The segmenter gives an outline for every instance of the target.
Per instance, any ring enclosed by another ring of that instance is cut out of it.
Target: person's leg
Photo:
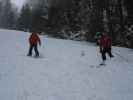
[[[102,60],[105,61],[106,59],[106,49],[103,49],[102,52]]]
[[[39,52],[36,44],[34,47],[35,52],[35,56],[38,57],[39,56]]]
[[[106,57],[106,52],[104,48],[101,53],[102,60],[103,60],[101,64],[99,65],[105,65]]]
[[[108,47],[107,52],[110,58],[115,56],[112,55],[111,48],[109,48]]]
[[[30,45],[29,49],[28,56],[32,56],[32,53],[33,45]]]

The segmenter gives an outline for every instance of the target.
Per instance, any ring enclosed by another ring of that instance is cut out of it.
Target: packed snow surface
[[[107,57],[106,66],[98,66],[102,62],[98,47],[94,44],[86,42],[79,42],[68,40],[63,40],[59,39],[49,38],[45,36],[40,36],[42,41],[42,45],[43,46],[39,47],[40,56],[39,58],[29,57],[26,56],[28,52],[29,47],[28,40],[30,34],[25,32],[9,30],[2,30],[1,28],[0,33],[0,100],[133,100],[133,50],[131,49],[117,47],[113,47],[112,51],[115,57],[110,59],[111,58]]]

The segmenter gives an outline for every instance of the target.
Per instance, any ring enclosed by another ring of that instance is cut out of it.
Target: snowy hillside
[[[67,40],[62,40],[50,38],[45,38],[47,37],[41,35],[42,45],[39,49],[41,54],[41,58],[36,59],[32,57],[27,57],[26,55],[28,51],[28,43],[27,41],[29,34],[24,32],[5,30],[0,30],[0,72],[0,100],[133,100],[133,50],[131,49],[115,47],[113,49],[113,53],[115,57],[111,59],[109,57],[105,66],[98,66],[101,60],[98,48],[94,44],[83,42],[78,42]]]

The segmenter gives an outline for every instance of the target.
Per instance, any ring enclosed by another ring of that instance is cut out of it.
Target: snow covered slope
[[[63,40],[48,38],[41,36],[42,43],[42,47],[38,47],[41,54],[41,58],[36,59],[32,57],[27,57],[26,55],[28,51],[28,44],[27,40],[29,35],[28,33],[16,31],[6,30],[0,30],[0,100],[133,100],[133,50],[131,49],[115,47],[113,49],[113,53],[115,57],[111,59],[109,57],[105,66],[97,66],[101,61],[100,55],[96,46],[90,43],[82,42],[78,42],[67,40]]]

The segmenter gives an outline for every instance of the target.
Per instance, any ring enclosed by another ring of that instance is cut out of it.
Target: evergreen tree
[[[0,27],[2,27],[2,22],[1,24],[2,18],[2,2],[0,2]]]
[[[128,15],[127,18],[128,16],[127,20],[129,25],[133,24],[133,9],[132,4],[133,6],[133,1],[131,0],[124,0],[124,4],[127,10]]]
[[[31,26],[32,24],[32,29],[33,31],[37,31],[41,32],[43,29],[44,25],[43,20],[43,16],[47,15],[47,10],[44,0],[42,0],[36,5],[37,6],[33,8],[32,11],[32,21]]]
[[[2,10],[1,13],[1,25],[2,23],[1,27],[6,28],[13,28],[15,23],[15,16],[16,16],[12,7],[11,1],[9,0],[4,0],[6,1],[2,1],[4,2],[1,10]]]
[[[92,0],[91,3],[90,16],[89,15],[90,20],[89,27],[88,25],[89,31],[89,33],[87,35],[87,39],[92,41],[93,40],[94,40],[95,33],[101,31],[99,32],[103,32],[104,28],[103,27],[103,4],[102,6],[103,0],[101,3],[101,0]]]
[[[26,31],[31,29],[32,13],[30,7],[27,3],[26,5],[24,5],[21,11],[20,15],[18,19],[18,24],[17,25],[18,29]]]

